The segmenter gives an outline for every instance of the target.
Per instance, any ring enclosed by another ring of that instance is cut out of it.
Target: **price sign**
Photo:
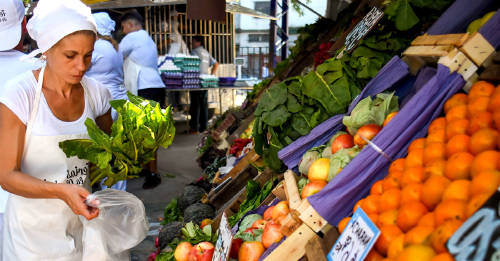
[[[329,261],[360,261],[364,259],[373,246],[380,234],[380,231],[359,206],[344,230],[329,253],[327,257]]]
[[[212,259],[212,261],[224,261],[229,260],[229,253],[232,241],[232,236],[231,229],[228,223],[227,217],[225,212],[223,212],[219,227],[219,233],[214,252]]]
[[[457,261],[466,260],[500,260],[500,193],[498,190],[486,203],[465,222],[462,225],[452,236],[447,243],[447,248]]]
[[[347,36],[345,42],[345,51],[349,52],[358,45],[359,41],[363,39],[366,34],[373,28],[384,15],[383,11],[382,11],[375,7],[373,7],[370,11],[353,29]]]

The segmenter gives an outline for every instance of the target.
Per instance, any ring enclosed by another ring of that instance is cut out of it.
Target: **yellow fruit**
[[[327,181],[328,177],[330,162],[331,161],[327,158],[320,158],[313,162],[309,168],[308,173],[308,179],[311,181]]]
[[[434,250],[431,247],[423,245],[410,245],[403,250],[396,260],[399,261],[430,261],[436,254]]]

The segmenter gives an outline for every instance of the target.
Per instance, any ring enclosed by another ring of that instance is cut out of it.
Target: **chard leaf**
[[[287,87],[284,82],[276,84],[271,87],[265,91],[258,103],[255,113],[256,116],[258,116],[265,112],[268,112],[285,103],[287,99]]]
[[[262,121],[268,125],[271,126],[276,127],[281,125],[286,122],[290,115],[290,114],[287,110],[286,106],[282,104],[278,106],[278,107],[271,111],[267,111],[262,114]]]
[[[290,94],[288,94],[287,104],[287,108],[289,112],[293,113],[297,113],[298,112],[302,109],[302,105],[298,102],[294,95]]]
[[[411,28],[419,22],[419,19],[414,12],[408,1],[409,0],[400,0],[400,2],[396,16],[395,20],[396,24],[396,28],[401,31],[405,31]]]
[[[328,85],[325,81],[316,71],[312,71],[304,77],[303,87],[303,91],[305,95],[316,100],[325,108],[329,115],[335,115],[343,112],[347,108],[345,97],[337,96],[343,92],[344,94],[349,91],[348,88],[343,90],[339,90],[334,92]]]
[[[292,123],[291,121],[292,128],[298,132],[301,136],[307,135],[311,130],[311,128],[305,118],[300,114],[294,114],[292,118]]]

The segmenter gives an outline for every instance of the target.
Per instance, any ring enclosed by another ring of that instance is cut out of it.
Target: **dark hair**
[[[144,20],[140,13],[135,9],[132,10],[127,12],[120,18],[121,23],[122,22],[129,20],[132,20],[142,25],[143,25],[144,21]]]
[[[198,42],[202,44],[200,45],[204,45],[204,38],[201,36],[200,36],[196,35],[198,36],[193,36],[192,40],[193,38],[193,40]]]

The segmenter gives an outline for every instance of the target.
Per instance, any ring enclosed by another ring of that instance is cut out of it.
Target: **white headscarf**
[[[77,31],[84,30],[97,31],[95,22],[90,8],[78,0],[40,0],[33,12],[33,17],[27,22],[27,30],[32,39],[36,41],[39,48],[31,53],[30,56],[34,56],[40,53],[45,52],[66,36]]]
[[[97,31],[100,35],[105,36],[111,36],[111,34],[115,29],[115,25],[116,25],[115,21],[111,19],[108,13],[104,12],[99,12],[93,14],[97,27]]]

